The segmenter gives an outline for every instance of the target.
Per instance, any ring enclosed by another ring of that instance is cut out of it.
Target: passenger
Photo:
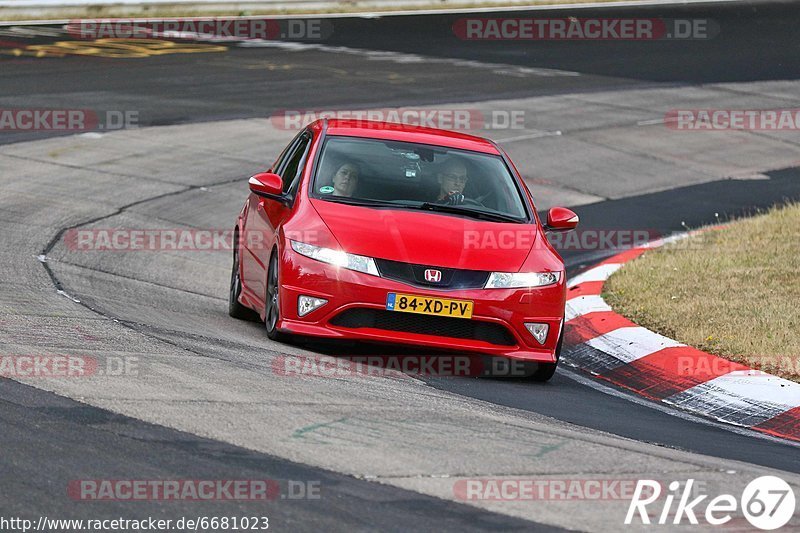
[[[347,161],[338,168],[332,179],[333,189],[333,196],[351,197],[357,187],[359,176],[359,170],[356,164]]]

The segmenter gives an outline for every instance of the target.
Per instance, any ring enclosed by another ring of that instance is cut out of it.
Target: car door
[[[293,204],[285,201],[260,197],[251,193],[248,200],[249,204],[245,225],[245,246],[253,260],[243,268],[243,277],[245,285],[262,301],[266,290],[266,269],[269,263],[269,257],[276,239],[279,226],[291,212]],[[292,197],[291,191],[296,189],[302,174],[311,144],[312,136],[308,130],[302,132],[295,138],[276,163],[272,171],[281,176],[283,184],[283,196],[288,199]]]

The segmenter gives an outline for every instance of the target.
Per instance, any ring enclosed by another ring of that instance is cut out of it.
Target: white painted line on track
[[[497,139],[496,138],[495,142],[500,143],[504,143],[541,138],[545,137],[558,136],[562,135],[562,131],[558,130],[552,131],[541,131],[534,133],[513,137]]]
[[[491,70],[496,74],[524,77],[530,75],[546,77],[578,77],[581,73],[570,71],[544,68],[530,67],[499,63],[491,63],[472,60],[426,56],[409,53],[354,48],[342,46],[331,46],[314,43],[303,43],[265,40],[261,39],[249,39],[238,44],[242,48],[272,48],[290,51],[302,51],[315,50],[332,53],[354,55],[364,57],[369,60],[386,61],[407,64],[427,63],[432,64],[443,64],[487,70]]]
[[[653,119],[647,120],[637,121],[636,125],[639,126],[654,125],[663,124],[665,123],[665,119],[661,118],[657,119]]]

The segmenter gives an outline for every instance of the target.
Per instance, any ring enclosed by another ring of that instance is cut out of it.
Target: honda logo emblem
[[[428,282],[433,282],[437,283],[441,281],[442,275],[441,270],[430,269],[426,269],[424,273],[425,279]]]

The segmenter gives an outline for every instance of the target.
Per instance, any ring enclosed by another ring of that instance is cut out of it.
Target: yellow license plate
[[[445,316],[469,319],[472,317],[473,309],[473,302],[464,300],[455,300],[423,296],[397,293],[388,293],[387,298],[386,310],[404,312],[438,316]]]

